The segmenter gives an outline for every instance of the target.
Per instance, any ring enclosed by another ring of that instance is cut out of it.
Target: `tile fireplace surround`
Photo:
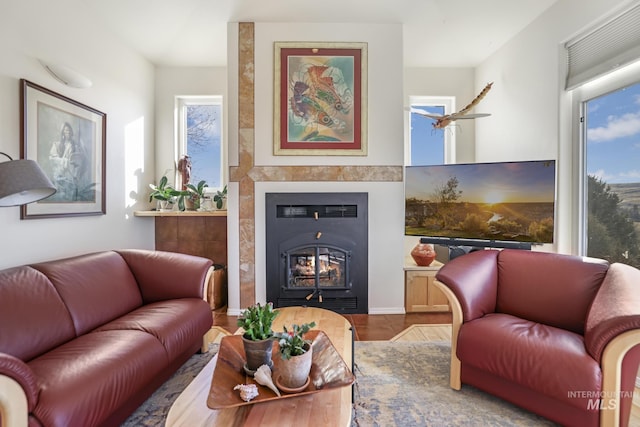
[[[401,182],[403,178],[403,166],[256,166],[254,162],[255,124],[254,94],[255,90],[254,61],[255,34],[254,23],[239,23],[238,44],[238,165],[229,168],[230,181],[239,184],[239,247],[239,281],[240,307],[246,307],[256,302],[255,239],[255,183],[267,181],[289,182],[300,181],[317,181]]]

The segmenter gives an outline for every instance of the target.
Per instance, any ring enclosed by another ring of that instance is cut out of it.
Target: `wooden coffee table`
[[[321,426],[349,426],[351,421],[352,405],[352,387],[344,387],[293,398],[272,401],[220,410],[208,409],[207,402],[213,373],[217,359],[217,354],[180,395],[171,407],[166,420],[166,427],[182,426],[187,427],[234,426],[284,426],[288,425]],[[311,307],[286,307],[278,309],[280,313],[275,319],[273,327],[274,331],[281,331],[283,325],[300,324],[316,321],[316,329],[324,331],[347,365],[351,369],[353,357],[353,337],[350,323],[341,315],[329,310]]]

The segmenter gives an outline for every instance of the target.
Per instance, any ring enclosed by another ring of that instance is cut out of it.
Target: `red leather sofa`
[[[213,324],[210,306],[203,298],[204,287],[212,270],[212,260],[176,253],[140,250],[120,250],[88,254],[76,257],[0,270],[0,416],[2,426],[88,427],[93,426],[118,426],[192,355],[202,347],[204,335]]]
[[[628,425],[629,413],[640,356],[640,270],[627,265],[589,258],[540,252],[507,249],[477,251],[457,258],[445,264],[436,275],[436,284],[449,298],[453,314],[451,369],[451,388],[460,389],[462,383],[474,386],[565,426]]]

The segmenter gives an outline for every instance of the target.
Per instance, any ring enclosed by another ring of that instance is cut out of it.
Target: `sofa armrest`
[[[445,264],[436,275],[436,279],[448,287],[459,301],[464,322],[479,318],[486,314],[495,312],[497,297],[497,286],[498,274],[497,259],[499,251],[495,250],[483,250],[473,252],[456,258]]]
[[[207,294],[204,293],[205,281],[213,264],[212,260],[197,256],[170,252],[143,250],[117,250],[127,263],[138,283],[143,299],[145,303],[180,298],[205,298]]]
[[[600,288],[597,293],[588,312],[585,327],[585,343],[588,353],[601,364],[605,347],[617,336],[631,330],[640,329],[640,270],[625,264],[614,263],[609,268]]]
[[[12,378],[0,374],[0,425],[15,427],[28,427],[28,413],[26,396],[21,386]]]
[[[15,357],[5,353],[0,353],[0,415],[3,425],[12,426],[27,426],[29,412],[35,407],[38,397],[39,388],[37,380],[30,368],[21,360]]]

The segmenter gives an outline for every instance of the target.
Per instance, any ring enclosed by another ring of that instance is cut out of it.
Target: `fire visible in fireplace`
[[[346,261],[348,256],[343,251],[335,250],[325,247],[308,247],[298,251],[294,251],[289,254],[289,274],[288,285],[292,288],[297,288],[314,287],[317,281],[319,288],[330,287],[345,287],[345,271]]]

